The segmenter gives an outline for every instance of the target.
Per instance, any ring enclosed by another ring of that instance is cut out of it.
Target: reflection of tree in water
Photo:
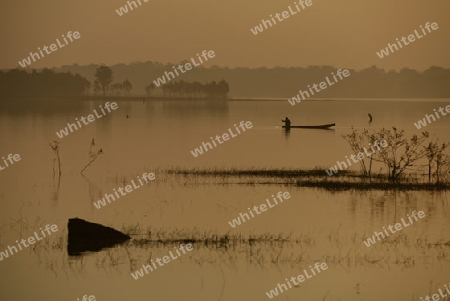
[[[213,81],[209,83],[202,84],[202,83],[196,81],[192,82],[186,82],[182,80],[180,81],[172,81],[162,85],[158,87],[153,83],[149,84],[145,89],[147,96],[165,97],[188,98],[192,98],[197,99],[201,98],[205,99],[205,98],[209,99],[213,98],[226,99],[229,92],[229,85],[226,81],[222,80],[219,82]]]
[[[163,112],[165,116],[174,117],[185,117],[190,116],[193,118],[197,118],[204,115],[211,116],[224,117],[228,116],[229,110],[229,106],[228,101],[217,101],[207,100],[203,101],[199,100],[185,100],[175,101],[169,100],[171,101],[163,101]]]
[[[63,97],[52,100],[46,98],[44,102],[39,99],[14,99],[14,101],[0,101],[0,116],[3,114],[12,117],[22,117],[26,115],[33,116],[33,118],[38,117],[44,117],[49,118],[55,116],[69,116],[74,115],[79,116],[85,114],[86,110],[86,103],[77,99],[72,98],[64,99]]]
[[[340,226],[328,232],[318,230],[297,234],[293,237],[288,234],[276,234],[252,235],[248,237],[210,236],[208,241],[207,236],[212,235],[210,231],[201,234],[206,238],[193,242],[189,239],[179,239],[169,238],[164,241],[159,241],[143,239],[135,239],[122,245],[92,253],[74,257],[67,255],[65,248],[67,241],[62,235],[52,240],[46,239],[35,246],[33,251],[47,268],[52,268],[55,275],[61,272],[67,273],[67,269],[83,274],[85,269],[103,270],[113,274],[121,274],[135,271],[156,258],[167,255],[169,251],[188,241],[193,244],[194,250],[187,256],[183,255],[173,261],[181,261],[185,264],[189,262],[198,264],[199,268],[203,268],[208,265],[215,266],[221,265],[235,271],[249,266],[259,269],[290,268],[302,269],[315,262],[322,261],[330,265],[345,266],[346,269],[359,268],[369,268],[377,270],[386,270],[394,266],[405,268],[428,267],[439,266],[450,263],[450,251],[448,247],[449,243],[443,238],[435,241],[415,231],[401,232],[394,237],[390,237],[368,248],[361,241],[365,238],[359,233],[344,233]],[[166,233],[166,235],[173,236],[177,233]]]
[[[89,163],[81,170],[80,174],[84,175],[83,174],[83,172],[97,159],[99,155],[103,154],[103,149],[95,150],[95,140],[93,137],[92,139],[89,152]]]
[[[53,183],[52,187],[53,189],[52,196],[51,198],[53,202],[57,202],[59,198],[59,194],[61,179],[61,162],[59,152],[59,143],[58,141],[54,141],[50,143],[49,144],[56,156],[53,161]],[[58,167],[58,175],[56,179],[55,180],[56,174],[56,167]]]

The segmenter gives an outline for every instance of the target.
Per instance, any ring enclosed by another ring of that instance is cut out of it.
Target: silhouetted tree
[[[229,85],[226,81],[222,80],[218,83],[218,91],[219,95],[223,98],[226,98],[229,92]]]
[[[121,96],[123,91],[123,84],[119,83],[114,83],[109,86],[109,95],[112,96]]]
[[[132,84],[131,83],[127,78],[124,82],[123,80],[122,87],[125,93],[125,95],[129,95],[130,92],[132,88]]]
[[[428,174],[429,182],[431,182],[431,178],[433,175],[436,179],[436,183],[439,184],[444,166],[450,162],[450,156],[444,152],[450,144],[446,143],[439,144],[438,141],[431,141],[425,149],[426,152],[426,156],[428,160]],[[432,171],[433,167],[435,167],[435,172]]]
[[[113,81],[113,72],[109,67],[105,66],[100,66],[100,67],[96,69],[95,77],[102,88],[103,96],[107,95],[106,94],[107,89],[109,86]]]
[[[156,88],[156,85],[153,83],[149,84],[149,85],[145,87],[146,95],[149,96],[153,96],[153,93]]]
[[[102,89],[99,82],[97,81],[99,80],[95,80],[94,82],[93,91],[95,95],[99,94],[99,93]]]

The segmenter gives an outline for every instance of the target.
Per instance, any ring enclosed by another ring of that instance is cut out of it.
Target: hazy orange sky
[[[0,5],[1,33],[0,68],[13,68],[32,51],[36,52],[38,47],[54,43],[56,39],[69,31],[80,31],[81,38],[33,63],[31,67],[50,67],[63,65],[101,63],[108,65],[141,61],[179,62],[190,58],[202,50],[214,50],[217,56],[204,66],[257,67],[327,65],[360,69],[373,65],[386,69],[413,68],[423,70],[432,65],[450,67],[449,19],[450,1],[446,0],[429,1],[417,0],[341,0],[313,0],[312,6],[255,36],[249,30],[271,15],[286,10],[289,5],[293,6],[294,0],[189,0],[185,1],[151,0],[125,15],[119,16],[115,10],[126,4],[126,0],[80,0],[74,1],[46,0],[40,1],[22,0],[18,1],[2,1]],[[407,36],[427,22],[438,22],[439,29],[381,60],[375,53],[402,36]]]

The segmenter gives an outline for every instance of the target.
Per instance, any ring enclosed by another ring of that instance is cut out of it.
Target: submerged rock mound
[[[131,239],[131,237],[120,232],[112,228],[104,226],[100,224],[88,222],[82,219],[74,218],[69,220],[68,225],[68,244],[67,248],[69,256],[76,256],[81,255],[82,252],[97,252],[105,248],[113,247],[118,244],[121,244]]]

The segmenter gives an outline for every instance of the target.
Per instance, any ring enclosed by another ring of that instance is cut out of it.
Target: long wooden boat
[[[335,126],[335,123],[330,124],[319,125],[311,126],[294,126],[292,125],[288,127],[284,126],[281,127],[283,128],[289,129],[292,128],[311,129],[327,129],[333,126]]]

